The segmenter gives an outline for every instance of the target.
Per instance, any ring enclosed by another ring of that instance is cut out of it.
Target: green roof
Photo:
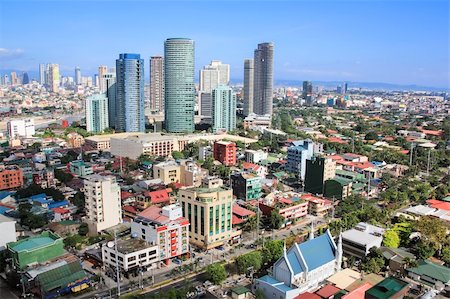
[[[443,198],[442,201],[450,202],[450,196],[447,196]]]
[[[280,179],[287,175],[286,172],[282,171],[278,172],[273,173],[273,175],[278,179]]]
[[[407,271],[414,273],[421,276],[425,276],[433,278],[446,284],[450,281],[450,269],[447,267],[436,264],[429,261],[421,260],[423,261],[419,261],[418,266],[413,268],[408,268]]]
[[[63,288],[67,286],[71,283],[76,281],[87,277],[85,271],[83,270],[79,261],[74,261],[74,262],[62,266],[45,272],[38,275],[37,278],[43,290],[46,292],[59,288]]]
[[[26,239],[21,242],[19,240],[18,244],[11,246],[11,249],[17,252],[25,251],[29,251],[33,250],[53,244],[55,240],[50,237],[46,236],[41,236],[37,237],[31,238]]]
[[[368,290],[366,292],[367,295],[370,295],[370,298],[374,298],[387,299],[392,297],[397,294],[401,291],[406,287],[408,286],[408,283],[402,280],[398,279],[394,277],[388,277],[383,280]]]
[[[243,286],[237,286],[233,288],[232,287],[231,291],[236,294],[239,295],[245,294],[250,292],[251,291],[247,288]]]
[[[332,179],[329,180],[331,181],[335,181],[341,185],[345,186],[346,185],[350,184],[352,181],[349,179],[344,178],[340,177],[336,177]]]
[[[79,222],[72,220],[62,220],[64,221],[60,221],[59,224],[63,225],[67,225],[80,224]]]
[[[340,290],[339,292],[334,295],[334,297],[335,299],[339,299],[343,297],[344,295],[348,294],[348,291],[344,290]]]

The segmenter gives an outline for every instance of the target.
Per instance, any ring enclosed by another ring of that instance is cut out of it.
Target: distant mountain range
[[[450,88],[440,87],[434,87],[411,84],[397,84],[377,82],[356,82],[346,81],[348,84],[348,88],[358,88],[374,90],[399,91],[418,91],[441,92],[450,92]],[[327,89],[334,89],[338,86],[343,84],[344,81],[313,81],[312,80],[313,86],[321,86]],[[275,86],[278,87],[288,86],[295,87],[301,87],[303,81],[293,80],[275,80]],[[23,71],[21,71],[10,69],[6,69],[4,70],[0,70],[0,75],[8,74],[10,77],[10,73],[14,71],[20,76],[22,75]],[[39,75],[38,71],[27,71],[30,79],[38,79]],[[232,79],[231,82],[233,84],[242,84],[243,80],[241,79]],[[67,73],[63,72],[63,75],[68,75]],[[71,73],[70,76],[74,76]],[[148,78],[145,79],[148,81]]]

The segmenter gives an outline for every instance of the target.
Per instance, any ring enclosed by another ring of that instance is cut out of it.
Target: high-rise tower
[[[212,112],[213,128],[213,132],[227,131],[231,131],[236,129],[236,95],[233,91],[231,87],[222,85],[212,90],[212,97],[213,107]]]
[[[99,83],[98,85],[100,93],[105,93],[106,91],[106,86],[104,85],[104,81],[102,80],[103,76],[107,73],[107,66],[101,65],[98,69],[98,75]]]
[[[104,93],[108,100],[108,126],[111,128],[115,128],[116,110],[116,73],[111,72],[109,73],[105,73],[101,79],[100,77],[100,80],[105,88],[105,92]]]
[[[162,112],[164,111],[164,58],[161,56],[152,56],[150,59],[150,106],[153,111]]]
[[[75,83],[76,85],[80,85],[81,83],[81,71],[79,67],[76,67],[75,70]]]
[[[89,132],[100,133],[108,127],[108,101],[107,97],[103,94],[96,94],[88,97],[86,100],[85,110],[86,114],[86,130]]]
[[[186,38],[170,38],[165,41],[164,69],[165,77],[165,126],[167,131],[173,133],[194,132],[194,114],[195,96],[194,73],[194,41]]]
[[[45,85],[46,81],[45,79],[46,75],[45,72],[46,68],[45,64],[41,63],[40,65],[39,63],[39,82],[41,85]]]
[[[200,77],[200,83],[199,85],[200,91],[207,93],[211,93],[213,89],[217,88],[219,86],[225,86],[229,84],[230,78],[230,64],[222,64],[222,62],[218,60],[214,60],[208,65],[204,66],[204,68],[200,70],[199,79]]]
[[[59,65],[57,64],[49,64],[49,86],[51,91],[53,92],[57,92],[59,89],[60,82]]]
[[[116,131],[121,132],[145,132],[144,103],[144,60],[140,58],[140,54],[123,53],[116,61],[116,113],[115,117],[116,121]]]
[[[243,91],[244,111],[244,115],[247,116],[252,113],[253,113],[254,107],[253,109],[254,76],[254,63],[253,59],[245,59],[244,62],[244,82]]]
[[[253,107],[254,113],[259,115],[272,114],[273,104],[273,55],[274,47],[273,43],[260,43],[254,53],[254,82]]]

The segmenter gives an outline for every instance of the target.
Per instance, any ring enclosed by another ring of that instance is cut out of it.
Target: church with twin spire
[[[302,243],[296,243],[287,250],[285,246],[283,255],[278,261],[274,263],[272,273],[255,280],[255,288],[262,291],[266,298],[291,299],[307,291],[313,290],[319,286],[324,280],[341,270],[342,256],[342,239],[340,234],[336,244],[329,230],[315,238],[312,229],[308,240]]]

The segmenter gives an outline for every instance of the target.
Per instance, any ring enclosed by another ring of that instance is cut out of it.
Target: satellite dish
[[[113,241],[109,241],[107,244],[107,245],[109,248],[113,248],[114,246],[114,242]]]

